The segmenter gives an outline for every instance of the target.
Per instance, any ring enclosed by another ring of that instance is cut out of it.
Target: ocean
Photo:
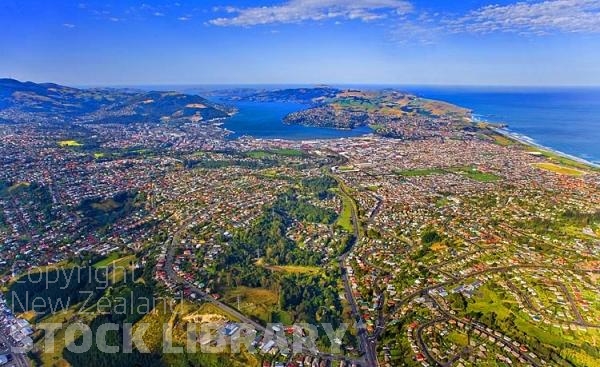
[[[442,100],[471,109],[475,117],[484,121],[503,123],[508,125],[508,131],[519,135],[539,145],[589,161],[600,165],[600,88],[544,88],[499,88],[433,87],[403,87],[402,89],[422,97]]]

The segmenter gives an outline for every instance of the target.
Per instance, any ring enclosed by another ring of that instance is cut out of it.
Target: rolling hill
[[[71,122],[92,123],[125,123],[148,122],[198,122],[224,118],[228,117],[232,111],[226,107],[213,103],[202,97],[174,92],[143,91],[127,89],[114,89],[104,88],[82,89],[47,83],[22,82],[12,79],[0,79],[0,119],[12,122],[23,122],[27,121],[65,123]]]

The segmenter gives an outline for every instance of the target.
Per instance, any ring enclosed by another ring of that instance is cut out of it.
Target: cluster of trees
[[[135,349],[130,353],[123,353],[124,340],[123,324],[128,323],[135,323],[150,311],[144,305],[150,300],[154,300],[152,288],[142,283],[130,283],[113,290],[109,296],[114,300],[118,299],[125,301],[125,305],[118,309],[126,312],[106,312],[95,318],[90,325],[92,340],[91,348],[83,353],[74,353],[65,348],[62,355],[72,367],[87,366],[142,366],[159,367],[164,365],[159,354],[153,353],[143,353]],[[107,323],[119,325],[119,330],[109,330],[106,335],[106,345],[119,347],[119,353],[105,353],[98,349],[99,341],[95,340],[97,336],[97,329],[102,325]],[[76,345],[83,345],[83,335],[72,342]],[[123,305],[121,300],[113,303]]]
[[[92,198],[84,199],[77,209],[81,211],[88,225],[94,228],[104,227],[111,224],[133,212],[143,200],[143,196],[136,191],[125,191],[117,194],[111,198],[101,201]]]
[[[94,269],[90,267],[70,268],[47,270],[22,276],[21,278],[10,286],[7,298],[14,312],[20,313],[33,310],[42,315],[52,312],[53,313],[67,309],[72,306],[84,301],[90,305],[101,296],[107,285],[106,280],[106,273],[101,269]]]
[[[421,245],[420,249],[416,252],[412,258],[416,260],[420,259],[425,256],[430,252],[432,245],[443,240],[443,238],[436,230],[432,228],[428,228],[422,233],[421,238]]]
[[[280,213],[285,217],[290,217],[299,221],[315,223],[331,224],[334,223],[337,218],[337,213],[330,209],[318,207],[310,203],[307,199],[299,197],[296,192],[290,191],[281,195],[273,205],[273,210],[274,210]]]
[[[278,160],[269,155],[267,155],[260,157],[255,156],[251,157],[242,153],[239,153],[231,151],[222,151],[228,158],[220,160],[200,157],[184,160],[184,166],[189,169],[196,168],[213,169],[217,169],[235,166],[251,169],[264,169],[278,166],[279,164]]]
[[[330,190],[338,186],[338,184],[336,180],[329,176],[321,176],[314,178],[309,178],[302,180],[302,186],[309,191],[314,193],[319,199],[323,200],[329,198],[333,195]]]
[[[54,217],[52,211],[52,197],[48,188],[36,182],[33,182],[25,184],[15,184],[10,182],[2,181],[0,184],[0,198],[16,198],[23,202],[33,202],[39,205],[36,215],[38,218],[41,214],[43,220],[48,221],[52,220]]]
[[[291,264],[304,265],[317,265],[320,260],[320,255],[301,249],[290,239],[286,237],[286,230],[290,222],[290,218],[288,213],[273,209],[265,212],[247,229],[239,232],[234,235],[233,242],[233,246],[230,246],[227,255],[227,266],[238,263],[247,255],[254,257],[260,254],[267,263],[277,265]]]
[[[0,193],[1,195],[5,195],[6,190],[11,186],[9,182],[0,180]]]
[[[300,248],[295,242],[286,236],[286,231],[294,220],[309,222],[333,223],[338,215],[332,210],[318,207],[312,204],[305,198],[300,196],[294,191],[290,191],[281,195],[270,208],[265,208],[265,212],[247,228],[236,231],[230,239],[219,236],[213,239],[219,242],[228,244],[224,248],[224,254],[216,267],[208,270],[212,279],[216,275],[220,275],[221,281],[229,287],[234,286],[241,286],[271,288],[278,284],[271,271],[255,264],[257,258],[262,258],[266,264],[275,265],[293,265],[315,266],[321,264],[322,254]],[[314,181],[310,184],[323,186],[332,185],[331,181],[325,184]],[[340,246],[345,248],[350,240],[344,238]]]
[[[566,210],[563,214],[563,218],[572,223],[582,226],[587,226],[600,223],[600,210],[596,210],[595,212],[591,213],[587,213],[574,210]]]
[[[298,274],[284,276],[281,282],[280,301],[280,308],[291,312],[297,320],[303,320],[309,323],[330,323],[335,327],[339,326],[341,315],[342,306],[338,294],[336,293],[337,285],[335,281],[329,277]]]

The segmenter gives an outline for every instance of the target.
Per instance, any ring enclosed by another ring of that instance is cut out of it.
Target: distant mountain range
[[[85,123],[125,123],[148,122],[194,122],[207,121],[229,117],[232,110],[196,95],[189,95],[176,92],[150,92],[127,89],[96,88],[92,89],[80,89],[49,83],[22,82],[12,79],[0,79],[0,119],[16,122],[34,121],[63,122],[75,121]]]

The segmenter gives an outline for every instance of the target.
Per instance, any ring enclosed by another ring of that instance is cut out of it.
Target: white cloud
[[[446,24],[449,30],[458,33],[466,32],[477,33],[509,32],[521,34],[544,34],[561,32],[574,33],[595,33],[600,32],[600,0],[547,0],[534,2],[520,2],[504,6],[496,5],[489,5],[473,11],[455,20],[447,20]]]
[[[389,13],[406,14],[412,10],[412,6],[408,1],[402,0],[290,0],[280,5],[245,8],[239,8],[229,7],[225,8],[226,12],[234,16],[211,19],[208,23],[219,26],[249,26],[280,23],[299,23],[305,21],[318,21],[332,19],[341,19],[369,21],[385,18]]]
[[[67,28],[72,29],[76,27],[74,24],[68,23],[64,23],[63,26]]]
[[[163,17],[165,14],[161,12],[156,11],[158,12],[154,12],[153,15],[159,17]]]

